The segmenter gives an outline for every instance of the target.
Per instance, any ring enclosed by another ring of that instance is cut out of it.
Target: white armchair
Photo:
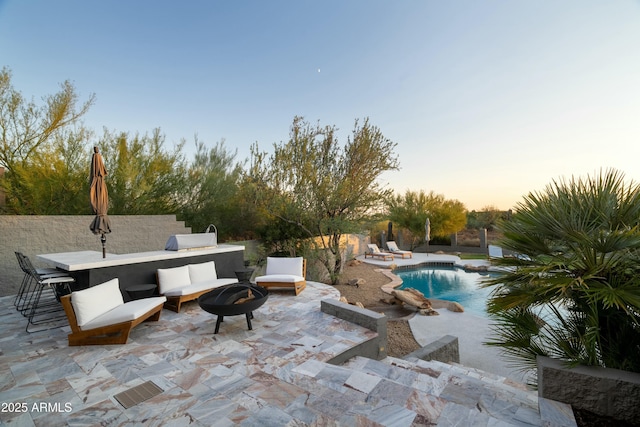
[[[306,260],[301,257],[290,258],[278,257],[268,257],[265,275],[256,277],[255,281],[257,285],[267,288],[272,287],[289,288],[293,288],[297,296],[306,286]]]

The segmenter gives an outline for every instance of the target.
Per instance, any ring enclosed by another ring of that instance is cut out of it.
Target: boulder
[[[460,313],[465,311],[463,306],[457,302],[451,302],[447,305],[447,309],[450,311],[454,312],[458,312]]]
[[[361,302],[357,302],[353,303],[349,302],[346,297],[342,296],[341,296],[339,300],[339,301],[344,303],[347,304],[354,305],[360,308],[364,308],[364,306]]]
[[[401,290],[393,290],[392,295],[404,303],[415,307],[419,309],[432,310],[432,307],[430,302],[422,293],[417,290],[412,288]]]
[[[355,279],[351,279],[348,281],[348,285],[358,287],[361,285],[363,285],[367,282],[364,279],[360,278],[353,278]]]
[[[469,264],[467,264],[463,267],[465,271],[470,272],[484,272],[488,271],[488,266],[484,265],[480,265],[476,266]]]

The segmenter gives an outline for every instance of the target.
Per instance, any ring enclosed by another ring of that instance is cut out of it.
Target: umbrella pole
[[[101,238],[100,238],[102,245],[102,252],[103,258],[106,258],[106,238],[105,234],[101,234]]]

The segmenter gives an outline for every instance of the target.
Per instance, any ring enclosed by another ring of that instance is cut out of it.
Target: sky
[[[83,100],[95,93],[96,101],[82,121],[91,129],[145,134],[160,127],[169,150],[183,139],[188,159],[195,150],[195,136],[209,147],[224,139],[226,148],[238,151],[237,160],[248,158],[251,143],[269,152],[274,144],[287,141],[293,117],[302,115],[308,122],[337,126],[340,142],[347,142],[356,121],[368,118],[395,146],[401,170],[383,173],[379,182],[398,193],[423,190],[461,201],[470,210],[515,208],[528,193],[543,191],[554,179],[593,176],[610,167],[623,172],[629,181],[640,182],[640,0],[521,0],[405,0],[387,1],[373,0],[173,1],[0,0],[0,67],[11,69],[13,86],[35,102],[58,91],[62,82],[70,80]]]

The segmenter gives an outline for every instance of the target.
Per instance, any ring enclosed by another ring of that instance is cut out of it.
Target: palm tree
[[[612,368],[640,373],[640,187],[634,183],[625,184],[624,175],[616,170],[607,170],[592,178],[553,181],[543,192],[531,193],[520,203],[511,219],[500,224],[505,236],[500,245],[518,255],[493,261],[503,272],[483,285],[494,288],[488,303],[488,312],[495,322],[493,326],[494,336],[487,344],[501,347],[514,365],[524,370],[535,370],[537,354],[564,360],[571,366],[579,364]]]

